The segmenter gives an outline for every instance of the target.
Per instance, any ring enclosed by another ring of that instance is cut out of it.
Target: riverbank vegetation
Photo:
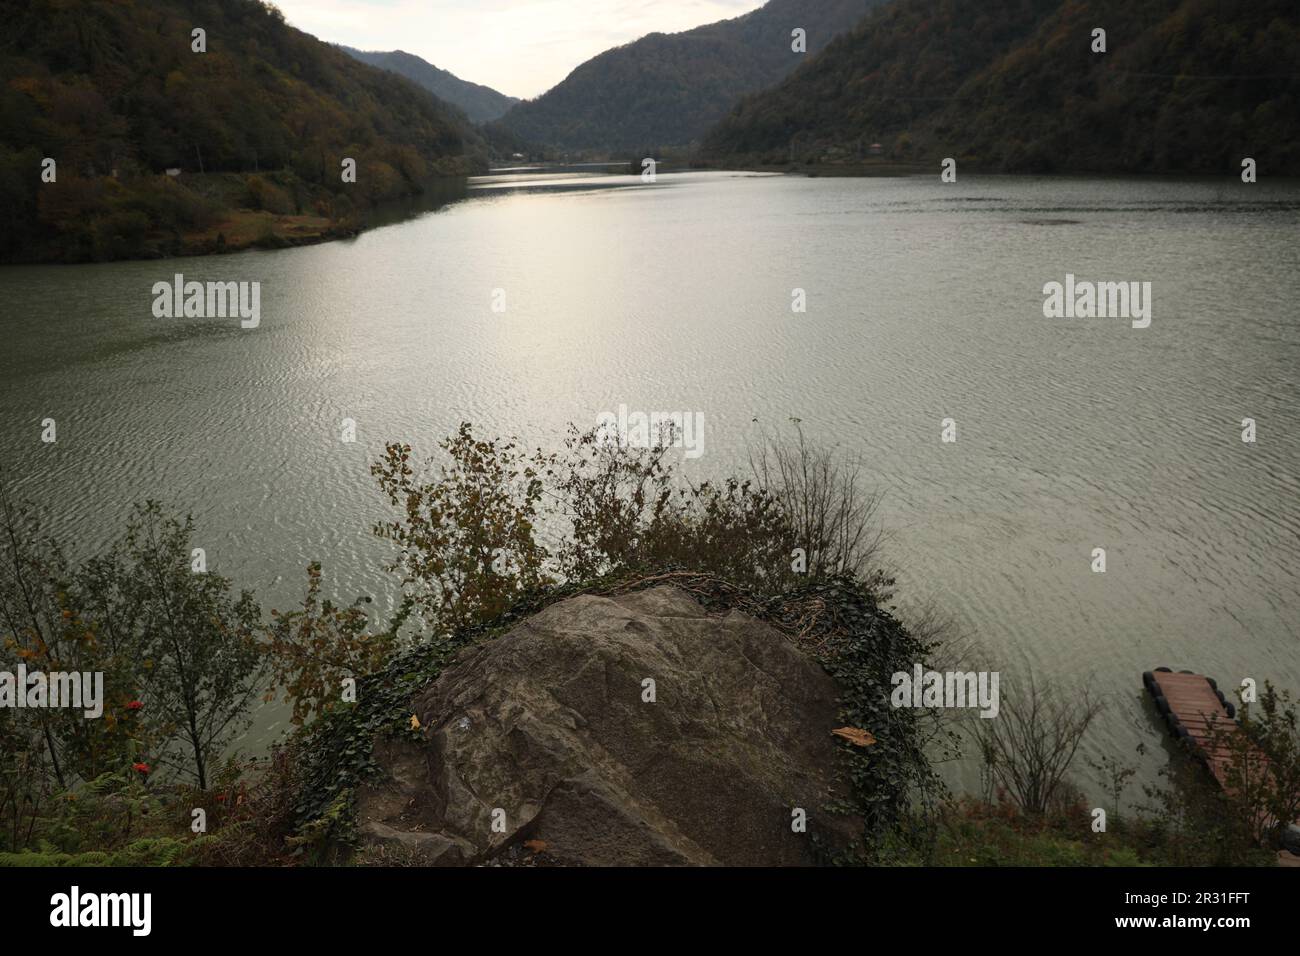
[[[875,493],[864,485],[860,463],[808,442],[800,430],[766,437],[753,448],[747,473],[716,482],[689,482],[674,461],[670,439],[645,450],[611,444],[598,433],[573,430],[558,451],[529,450],[513,439],[481,439],[466,423],[426,465],[407,444],[393,443],[371,470],[393,513],[373,531],[392,543],[403,600],[391,620],[379,620],[364,597],[345,604],[329,598],[328,565],[311,564],[301,603],[264,614],[255,597],[204,566],[189,521],[150,501],[137,507],[117,543],[79,563],[46,534],[38,511],[0,495],[0,670],[103,672],[103,715],[93,720],[69,708],[0,708],[0,865],[284,865],[376,861],[357,840],[352,818],[356,789],[377,776],[376,741],[419,737],[409,702],[466,646],[495,637],[550,604],[580,593],[615,593],[672,582],[715,611],[740,610],[769,623],[820,661],[841,686],[840,719],[874,739],[869,748],[841,742],[843,795],[824,809],[859,821],[855,848],[826,862],[912,865],[1267,863],[1280,834],[1242,825],[1277,804],[1268,792],[1228,797],[1208,786],[1195,763],[1175,750],[1164,787],[1145,789],[1141,806],[1123,798],[1135,768],[1115,758],[1093,768],[1113,799],[1105,832],[1093,832],[1095,815],[1082,796],[1077,751],[1100,705],[1036,681],[1010,685],[998,720],[952,721],[939,710],[890,707],[890,674],[952,658],[959,643],[937,614],[896,617],[894,577],[884,569]],[[1260,703],[1243,707],[1242,734],[1268,755],[1282,781],[1300,780],[1300,734],[1295,701],[1268,688]],[[257,701],[282,695],[291,707],[293,730],[267,756],[251,761],[229,751]],[[983,756],[985,792],[956,798],[940,782],[937,765],[962,750]]]
[[[216,251],[248,245],[276,245],[332,237],[356,229],[360,215],[380,202],[419,194],[430,176],[461,176],[485,170],[488,148],[463,114],[404,78],[370,66],[287,25],[274,5],[256,0],[122,0],[114,2],[0,2],[6,28],[0,46],[0,257],[9,261],[79,261]],[[356,182],[343,182],[342,160],[356,160]],[[203,30],[202,50],[196,50],[195,29]],[[45,160],[55,161],[52,180]]]
[[[1300,174],[1299,75],[1277,66],[1300,59],[1300,29],[1290,0],[1146,0],[1142,2],[1031,0],[914,0],[882,6],[779,84],[744,99],[702,140],[701,157],[727,165],[863,166],[874,161],[923,163],[936,173],[941,159],[953,156],[963,168],[1016,172],[1240,173],[1242,158],[1250,157],[1273,175]]]

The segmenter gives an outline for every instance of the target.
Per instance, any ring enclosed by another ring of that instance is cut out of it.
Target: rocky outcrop
[[[738,611],[712,615],[681,589],[659,587],[614,597],[582,595],[552,605],[498,638],[468,649],[412,702],[424,742],[384,743],[376,751],[388,778],[362,792],[358,805],[360,830],[367,839],[429,864],[483,863],[523,841],[542,841],[550,859],[570,865],[798,865],[813,863],[813,834],[827,839],[846,832],[850,822],[825,810],[834,793],[836,685],[824,670],[775,629]],[[808,832],[794,832],[795,808],[806,811]]]

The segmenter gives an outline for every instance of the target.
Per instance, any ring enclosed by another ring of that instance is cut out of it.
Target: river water
[[[460,422],[554,446],[568,424],[627,408],[703,414],[703,455],[688,464],[694,475],[734,472],[758,429],[798,417],[809,435],[863,456],[868,477],[886,494],[882,511],[904,603],[933,599],[980,641],[1006,692],[1032,670],[1075,688],[1088,683],[1112,703],[1088,741],[1088,754],[1128,754],[1152,731],[1135,707],[1141,671],[1161,664],[1208,673],[1229,687],[1248,677],[1300,690],[1300,316],[1300,185],[1198,181],[986,177],[842,179],[709,172],[639,177],[519,173],[471,182],[466,198],[339,243],[187,260],[1,268],[0,449],[16,492],[49,508],[54,531],[86,555],[119,532],[132,502],[152,497],[193,515],[211,568],[258,592],[264,607],[285,607],[301,590],[308,560],[324,560],[327,588],[345,601],[362,592],[391,608],[395,586],[381,566],[391,552],[368,529],[386,510],[367,468],[389,440],[407,440],[423,455]],[[154,318],[152,285],[181,272],[187,280],[261,282],[261,325],[243,330],[237,319]],[[1127,318],[1045,318],[1043,285],[1078,280],[1151,282],[1151,326],[1136,329]],[[240,744],[256,749],[283,730],[281,709],[265,709]],[[42,419],[57,420],[57,443],[40,442]],[[1257,442],[1242,442],[1242,418],[1256,421]],[[343,418],[356,421],[356,442],[340,441]],[[792,289],[805,290],[807,311],[792,312]],[[1095,547],[1106,549],[1106,573],[1092,571]],[[941,442],[943,419],[954,420],[957,441]]]

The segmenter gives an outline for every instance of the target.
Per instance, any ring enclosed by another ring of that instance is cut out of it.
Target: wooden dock
[[[1231,757],[1232,736],[1242,732],[1235,719],[1235,705],[1228,701],[1213,679],[1190,671],[1174,672],[1168,668],[1161,667],[1143,674],[1144,685],[1174,738],[1184,740],[1194,756],[1202,761],[1224,791],[1230,794],[1234,791],[1228,775]],[[1282,849],[1279,853],[1279,864],[1287,866],[1300,866],[1300,857]],[[1267,762],[1261,754],[1257,765],[1260,773],[1268,773]]]
[[[1231,711],[1224,696],[1210,678],[1187,671],[1176,673],[1163,668],[1143,674],[1144,684],[1174,738],[1188,738],[1222,787],[1228,788],[1226,776],[1228,753],[1225,743],[1226,737],[1240,731],[1235,721],[1235,708]],[[1219,736],[1218,747],[1211,740],[1212,726]]]

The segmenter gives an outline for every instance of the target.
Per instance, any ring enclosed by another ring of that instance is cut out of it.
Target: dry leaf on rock
[[[854,745],[863,747],[872,745],[876,743],[876,739],[870,732],[858,728],[848,727],[842,727],[832,730],[833,734],[839,736]]]

